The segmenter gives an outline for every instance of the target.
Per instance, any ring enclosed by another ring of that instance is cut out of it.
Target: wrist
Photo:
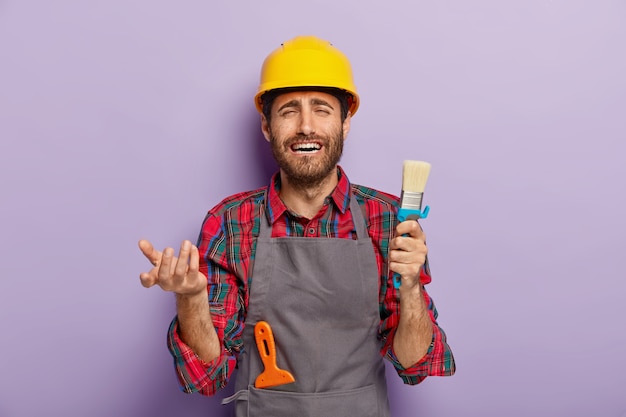
[[[399,288],[399,293],[400,297],[407,296],[411,297],[420,296],[422,292],[422,286],[419,279],[407,280],[409,279],[403,279],[400,287]]]
[[[199,303],[206,303],[207,299],[207,292],[206,287],[200,291],[189,293],[175,293],[177,305],[180,306],[189,306],[196,305]]]
[[[405,285],[403,281],[403,283],[399,290],[400,305],[403,310],[422,310],[425,305],[422,290],[422,286],[419,282],[413,285]]]

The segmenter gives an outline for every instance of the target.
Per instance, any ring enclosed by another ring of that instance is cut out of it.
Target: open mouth
[[[322,147],[320,143],[312,142],[302,142],[300,143],[296,143],[291,145],[291,150],[295,153],[302,154],[311,153],[319,151]]]

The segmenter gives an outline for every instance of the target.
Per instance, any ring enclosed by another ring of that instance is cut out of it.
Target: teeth
[[[311,152],[316,151],[321,149],[320,145],[316,143],[300,143],[292,145],[292,150],[300,152]]]

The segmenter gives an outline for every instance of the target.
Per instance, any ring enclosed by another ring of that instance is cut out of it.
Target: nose
[[[314,121],[312,113],[309,111],[302,111],[300,114],[300,119],[298,129],[298,133],[305,136],[308,136],[315,133]]]

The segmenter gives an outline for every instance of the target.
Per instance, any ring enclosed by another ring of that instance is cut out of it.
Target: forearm
[[[410,367],[424,357],[427,352],[432,340],[433,334],[433,326],[426,303],[422,294],[423,288],[419,283],[412,288],[403,285],[399,290],[400,296],[400,318],[398,326],[393,342],[393,348],[396,356],[401,365],[406,368]]]
[[[218,357],[222,350],[220,341],[215,330],[211,317],[207,294],[205,291],[198,294],[190,296],[177,294],[176,299],[179,328],[179,334],[182,341],[190,347],[199,358],[206,362],[210,362]]]

